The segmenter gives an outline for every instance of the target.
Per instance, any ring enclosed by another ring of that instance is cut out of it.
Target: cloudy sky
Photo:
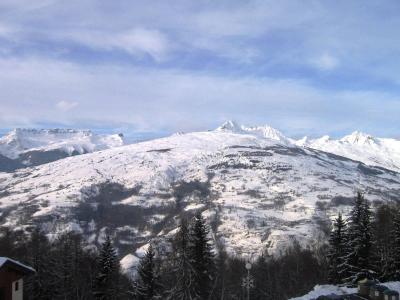
[[[123,0],[104,1],[96,0],[0,0],[0,128],[25,127],[66,127],[162,133],[211,129],[229,118],[248,125],[269,124],[292,136],[329,134],[337,137],[357,129],[381,136],[400,137],[400,1],[359,1],[233,0],[204,1],[200,0],[145,1]]]

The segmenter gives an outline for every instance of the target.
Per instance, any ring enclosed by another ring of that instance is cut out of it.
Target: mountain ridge
[[[162,240],[175,231],[180,214],[189,214],[200,210],[207,219],[217,240],[222,242],[230,253],[249,256],[267,251],[271,254],[279,254],[295,238],[305,247],[326,238],[329,221],[338,211],[347,212],[357,189],[364,190],[371,202],[393,201],[400,192],[400,173],[379,167],[369,166],[354,160],[306,147],[301,147],[252,134],[216,130],[208,132],[187,133],[65,158],[43,165],[22,169],[12,173],[0,173],[0,225],[22,230],[38,223],[51,235],[71,229],[80,231],[90,243],[99,243],[106,230],[110,231],[121,254],[139,256],[141,249],[151,240]]]
[[[263,126],[247,127],[239,124],[233,121],[228,121],[216,129],[218,131],[228,131],[236,133],[254,135],[260,137],[268,138],[279,141],[288,145],[294,145],[319,150],[360,161],[366,164],[385,168],[396,171],[400,171],[400,140],[392,138],[379,138],[359,131],[355,131],[338,139],[334,139],[327,135],[317,138],[310,138],[306,136],[298,140],[287,137],[278,130],[268,125]]]
[[[5,161],[12,161],[9,165],[13,164],[15,168],[11,168],[0,167],[0,171],[12,171],[21,167],[38,165],[74,155],[78,155],[114,147],[123,146],[125,142],[122,134],[104,135],[98,135],[89,130],[63,129],[42,129],[16,128],[0,138],[0,157]]]
[[[122,134],[96,134],[89,130],[63,129],[39,129],[17,128],[0,138],[0,157],[10,165],[21,167],[45,163],[70,156],[131,144],[132,142],[125,139]],[[230,120],[225,122],[214,130],[254,136],[278,141],[287,145],[293,145],[315,149],[357,160],[367,164],[386,168],[396,171],[400,171],[400,140],[392,138],[379,138],[363,132],[356,131],[337,139],[325,135],[319,138],[310,138],[306,136],[300,139],[294,139],[286,136],[280,131],[268,125],[260,126],[247,126],[239,124],[234,121]],[[51,151],[48,159],[38,158],[38,162],[30,161],[32,150],[34,155],[47,156],[41,152]],[[0,168],[0,172],[14,170],[18,167]]]

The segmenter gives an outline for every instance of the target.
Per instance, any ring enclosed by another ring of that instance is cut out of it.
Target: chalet
[[[372,285],[370,289],[370,299],[377,300],[384,300],[384,292],[389,289],[385,286],[383,285]]]
[[[5,257],[0,257],[0,300],[23,300],[23,278],[28,275],[34,274],[35,270],[32,268],[12,259]]]
[[[374,281],[365,279],[358,282],[358,292],[354,294],[342,295],[337,295],[335,294],[319,296],[316,300],[399,300],[399,292],[391,290],[387,287],[383,285],[378,284]]]
[[[399,300],[399,293],[396,291],[391,290],[387,289],[389,290],[384,291],[384,300]]]
[[[372,280],[365,279],[358,282],[358,294],[361,296],[366,297],[366,299],[369,299],[371,289],[376,285],[376,282]]]

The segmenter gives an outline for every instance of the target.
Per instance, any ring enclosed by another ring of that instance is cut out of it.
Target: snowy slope
[[[400,172],[400,140],[388,138],[379,138],[357,131],[340,139],[333,139],[326,135],[320,138],[312,139],[305,137],[299,140],[295,140],[284,136],[281,132],[267,125],[263,126],[249,127],[235,123],[234,121],[227,121],[217,129],[219,131],[253,135],[257,137],[275,140],[287,145],[296,145],[302,147],[306,147],[323,151],[341,156],[362,162],[368,165],[377,166]]]
[[[332,285],[316,285],[312,291],[305,295],[300,297],[292,298],[289,300],[312,300],[317,298],[320,296],[324,295],[324,296],[333,294],[337,295],[341,295],[352,294],[357,293],[357,288],[351,288],[343,287]],[[383,285],[392,290],[396,291],[400,293],[400,282],[396,281],[392,282],[388,282],[382,283],[380,284]]]
[[[86,153],[121,146],[125,143],[124,142],[122,135],[97,135],[88,130],[56,129],[15,129],[6,135],[0,138],[0,156],[16,161],[24,165],[35,165],[48,162],[68,156]]]
[[[379,166],[400,172],[400,140],[385,138],[377,138],[361,132],[357,131],[338,140],[332,139],[328,136],[324,136],[318,139],[312,139],[304,138],[295,142],[296,145],[320,150],[332,153],[352,159],[364,162],[369,165]]]
[[[133,254],[139,257],[140,249],[152,239],[162,239],[172,235],[177,225],[177,216],[183,211],[189,213],[200,209],[209,220],[216,238],[225,244],[230,253],[255,256],[267,249],[271,253],[279,254],[293,239],[298,239],[304,246],[322,241],[328,228],[326,222],[340,210],[346,213],[356,190],[360,188],[366,191],[368,200],[383,201],[394,199],[400,193],[400,173],[369,166],[353,160],[309,148],[298,147],[275,138],[276,133],[270,138],[242,128],[244,132],[223,128],[214,131],[183,134],[66,158],[40,166],[18,170],[12,174],[0,173],[0,225],[15,228],[26,228],[38,222],[50,233],[72,229],[81,231],[89,241],[95,243],[101,241],[107,228],[113,233],[121,254]],[[129,255],[126,261],[136,261]]]

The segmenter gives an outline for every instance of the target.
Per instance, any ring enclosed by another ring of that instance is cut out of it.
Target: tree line
[[[330,283],[337,284],[347,284],[354,285],[360,280],[366,278],[373,280],[384,281],[393,281],[400,280],[400,207],[396,204],[392,203],[382,204],[372,213],[369,202],[365,198],[361,192],[358,192],[348,218],[345,220],[340,212],[334,222],[329,241],[328,257],[329,263],[328,279]]]
[[[222,243],[218,243],[211,239],[209,228],[201,214],[197,213],[194,217],[181,216],[177,232],[167,243],[151,243],[140,262],[133,279],[121,273],[118,255],[110,237],[106,236],[102,244],[98,247],[88,244],[80,234],[72,232],[61,234],[51,241],[38,228],[28,235],[21,232],[2,229],[0,236],[0,256],[5,256],[19,260],[35,268],[36,274],[27,279],[24,285],[24,298],[28,300],[35,299],[101,299],[105,300],[124,299],[146,300],[151,299],[180,299],[184,300],[217,299],[246,299],[246,290],[242,283],[247,274],[245,258],[228,255]],[[314,251],[310,249],[303,249],[294,241],[292,246],[278,257],[272,257],[265,254],[253,261],[250,273],[253,284],[250,290],[251,299],[286,299],[306,292],[316,284],[326,281],[327,275],[327,262],[324,251]]]
[[[197,300],[246,299],[247,295],[243,282],[247,275],[245,265],[247,261],[242,257],[229,255],[225,249],[223,244],[213,237],[205,220],[199,211],[195,216],[181,215],[179,225],[175,234],[164,242],[149,242],[149,246],[136,269],[134,276],[128,277],[122,273],[117,252],[110,236],[105,236],[100,245],[89,244],[79,233],[69,232],[61,234],[51,239],[37,228],[28,234],[21,231],[14,231],[4,228],[0,229],[0,255],[16,259],[35,268],[36,274],[28,278],[24,285],[24,299],[64,300],[75,299],[94,299],[111,300],[118,299],[151,300],[160,299]],[[250,278],[252,283],[250,290],[250,299],[266,299],[283,300],[306,293],[317,284],[331,283],[336,284],[354,284],[362,278],[376,279],[381,281],[400,280],[400,207],[395,204],[380,204],[373,213],[368,201],[364,197],[362,193],[358,193],[346,220],[340,212],[333,222],[329,241],[321,244],[317,247],[304,249],[294,240],[291,246],[280,255],[272,257],[266,252],[251,262]]]

